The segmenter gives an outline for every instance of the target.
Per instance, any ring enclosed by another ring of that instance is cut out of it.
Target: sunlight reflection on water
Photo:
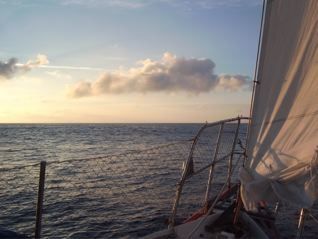
[[[43,160],[48,162],[47,167],[43,224],[43,238],[137,238],[146,234],[166,227],[165,223],[170,214],[176,184],[181,172],[182,161],[187,158],[191,141],[183,141],[165,148],[145,151],[141,154],[135,150],[143,150],[167,143],[191,139],[200,128],[200,124],[84,124],[60,125],[0,125],[0,191],[0,212],[0,226],[16,231],[32,235],[34,230],[36,197],[39,169],[38,165],[18,169],[13,171],[7,170],[1,170],[2,166],[33,164]],[[191,180],[183,192],[188,196],[186,203],[181,202],[179,213],[185,217],[192,211],[196,209],[204,193],[207,174],[203,174]],[[213,129],[206,133],[211,142],[207,145],[203,144],[194,155],[195,167],[200,168],[209,159],[204,156],[206,150],[212,150],[217,131]],[[220,188],[225,178],[225,165],[220,165],[215,172],[220,181],[215,188]],[[220,150],[221,156],[227,153],[231,140],[230,136],[225,136],[223,146]],[[96,160],[75,160],[95,157],[109,155]],[[286,222],[281,225],[283,229]]]

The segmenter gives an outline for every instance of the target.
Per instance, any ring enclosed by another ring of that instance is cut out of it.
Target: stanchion
[[[41,161],[40,166],[40,174],[39,179],[38,194],[37,201],[36,216],[35,235],[35,239],[40,239],[41,237],[41,227],[43,208],[44,191],[45,181],[45,175],[46,165],[46,161]]]

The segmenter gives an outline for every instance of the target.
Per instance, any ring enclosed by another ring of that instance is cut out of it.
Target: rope
[[[246,138],[248,143],[250,136],[250,129],[252,121],[253,111],[254,107],[254,103],[256,94],[256,89],[260,82],[257,80],[259,68],[260,60],[261,49],[262,41],[262,37],[264,33],[265,21],[265,15],[266,7],[265,9],[266,1],[267,0],[263,0],[262,8],[261,23],[260,27],[258,43],[257,54],[255,65],[254,74],[253,86],[251,99],[250,104],[249,120],[248,125],[247,133],[247,137]],[[246,148],[248,148],[248,144],[246,144]]]
[[[10,165],[6,167],[4,166],[5,167],[0,167],[0,172],[3,171],[13,170],[24,169],[24,168],[37,166],[41,163],[39,162],[37,163],[24,165],[16,164],[10,164]]]
[[[155,147],[151,147],[146,149],[140,150],[130,150],[130,151],[118,154],[112,154],[104,155],[96,157],[81,158],[75,159],[69,159],[57,161],[49,162],[51,163],[49,164],[54,163],[68,162],[77,161],[94,160],[103,159],[114,157],[124,156],[132,154],[145,153],[151,151],[160,149],[175,145],[181,144],[192,141],[192,139],[188,139],[190,140],[179,141],[172,143],[160,145]]]
[[[318,224],[318,219],[315,217],[310,213],[309,212],[309,216]]]

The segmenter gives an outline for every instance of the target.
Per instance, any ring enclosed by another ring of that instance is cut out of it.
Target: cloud
[[[35,60],[30,60],[25,64],[21,67],[27,68],[25,69],[30,69],[42,66],[42,65],[46,65],[49,64],[49,61],[46,55],[42,54],[38,54]]]
[[[232,91],[237,91],[248,87],[249,83],[248,76],[240,75],[231,75],[227,74],[219,75],[214,74],[215,64],[211,59],[202,59],[177,57],[170,53],[165,53],[160,61],[153,61],[148,59],[138,62],[138,66],[130,69],[126,71],[120,70],[113,72],[106,72],[94,81],[80,81],[69,88],[68,96],[76,98],[106,94],[117,94],[137,92],[139,93],[158,92],[186,92],[192,94],[206,93],[216,89],[220,89]]]
[[[4,62],[0,61],[0,80],[3,80],[12,78],[17,73],[19,69],[16,64],[17,64],[18,60],[15,58],[11,58],[6,62]]]
[[[46,55],[40,54],[38,54],[35,60],[29,60],[24,64],[18,63],[18,59],[16,58],[11,58],[6,62],[4,62],[0,61],[0,80],[6,80],[10,79],[14,77],[18,74],[24,73],[34,68],[42,66],[48,64],[49,62]]]
[[[231,91],[237,91],[243,88],[250,88],[251,84],[251,82],[246,80],[250,77],[248,77],[243,75],[234,75],[225,74],[218,76],[218,88]]]
[[[105,71],[105,68],[92,67],[88,66],[74,66],[58,65],[41,65],[37,67],[49,69],[70,70],[76,70],[93,71]]]
[[[72,70],[76,71],[80,70],[87,71],[105,71],[108,69],[98,67],[82,66],[55,65],[49,65],[49,61],[46,55],[42,54],[38,54],[35,59],[29,60],[25,63],[18,63],[18,58],[11,58],[6,62],[0,61],[0,80],[13,78],[18,74],[24,73],[29,71],[35,68],[42,68],[56,70]],[[58,71],[48,71],[47,73],[53,77],[55,73],[55,76],[59,78],[71,78],[65,75],[62,77],[62,73],[58,74],[57,75]],[[119,57],[105,57],[105,60],[115,60],[119,61],[121,60],[125,60],[125,58]]]

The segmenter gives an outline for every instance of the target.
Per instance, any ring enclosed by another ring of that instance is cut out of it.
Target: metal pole
[[[234,139],[233,141],[231,153],[229,161],[228,170],[228,176],[227,180],[228,184],[228,188],[232,187],[231,186],[231,180],[232,168],[232,164],[234,153],[235,148],[236,144],[239,131],[241,118],[238,117],[238,121],[237,126],[235,133]]]
[[[252,123],[252,116],[254,108],[254,104],[256,93],[257,87],[260,83],[259,74],[260,61],[260,57],[262,49],[262,41],[265,30],[265,21],[266,17],[265,16],[267,8],[267,0],[263,0],[262,11],[261,22],[259,34],[258,45],[257,55],[256,60],[254,72],[253,82],[253,86],[251,99],[250,108],[249,118],[246,141],[246,147],[247,151],[249,147],[248,143],[249,143],[251,129]],[[248,157],[245,157],[244,161],[246,161]]]
[[[225,188],[227,183],[225,182],[222,187],[217,196],[213,202],[211,206],[205,215],[199,219],[200,221],[199,220],[197,224],[194,228],[190,233],[187,238],[187,239],[191,239],[193,235],[204,222],[211,213],[219,200],[223,194],[221,193],[223,192]]]
[[[211,167],[210,168],[209,175],[206,192],[205,197],[204,205],[207,206],[208,206],[209,195],[213,178],[214,174],[213,176],[214,171],[215,163],[216,160],[218,155],[219,149],[220,144],[223,131],[224,123],[221,123],[218,134],[217,143],[214,154]]]
[[[297,234],[296,238],[299,239],[303,236],[302,235],[304,227],[307,214],[307,209],[303,208],[302,208],[300,212],[299,220],[298,223],[298,227]],[[314,163],[317,163],[318,155],[318,149],[316,148],[315,154],[313,159]]]
[[[277,202],[275,206],[274,212],[275,218],[277,216],[280,208],[280,202]]]
[[[177,212],[177,210],[183,186],[187,178],[188,178],[192,175],[189,175],[189,168],[193,162],[193,154],[198,140],[202,132],[207,128],[211,127],[224,123],[232,122],[238,120],[245,119],[249,119],[249,117],[238,117],[236,118],[232,118],[212,123],[207,123],[201,127],[196,136],[194,139],[189,155],[182,174],[181,179],[177,185],[176,195],[175,198],[172,210],[172,213],[169,220],[169,224],[168,228],[173,228],[175,224],[175,219]]]
[[[169,224],[168,228],[173,228],[175,224],[175,218],[177,213],[177,209],[179,204],[180,199],[182,190],[184,185],[185,181],[189,175],[189,169],[192,165],[193,168],[193,156],[196,145],[199,139],[199,137],[208,124],[207,123],[201,127],[193,141],[188,158],[185,164],[185,166],[183,170],[180,182],[177,185],[177,189],[175,199],[172,210],[172,213],[170,217]]]
[[[303,236],[302,235],[304,227],[306,216],[307,210],[304,208],[302,208],[300,212],[299,220],[298,225],[297,237],[295,238],[299,239]]]
[[[41,237],[41,227],[43,208],[44,191],[45,181],[45,175],[46,165],[46,161],[41,161],[40,166],[39,184],[38,191],[37,203],[36,214],[35,236],[35,239],[40,239]]]

